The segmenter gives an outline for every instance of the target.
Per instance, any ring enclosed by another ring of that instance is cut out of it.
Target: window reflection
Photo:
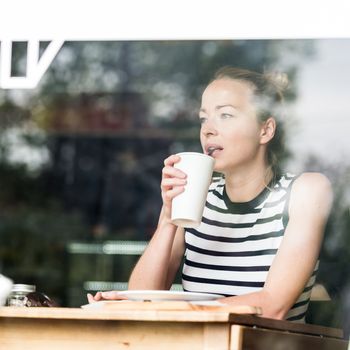
[[[199,150],[197,112],[202,87],[218,67],[227,64],[257,70],[282,70],[290,76],[291,87],[287,95],[287,129],[289,153],[285,157],[285,167],[294,171],[322,171],[332,180],[336,197],[334,210],[328,227],[322,252],[319,279],[326,287],[333,301],[327,304],[314,306],[310,319],[316,323],[350,328],[350,322],[340,310],[348,304],[349,284],[347,262],[350,254],[349,229],[349,165],[350,142],[347,135],[350,121],[348,107],[350,79],[350,40],[280,40],[121,42],[66,42],[36,90],[0,90],[0,178],[0,202],[1,208],[0,229],[2,273],[18,282],[36,284],[38,288],[57,300],[60,305],[77,306],[86,302],[84,284],[125,282],[137,256],[90,253],[73,254],[67,247],[75,242],[102,245],[107,241],[147,241],[155,229],[161,204],[159,184],[163,159],[170,153],[186,150]],[[16,50],[15,62],[21,62],[21,50]]]

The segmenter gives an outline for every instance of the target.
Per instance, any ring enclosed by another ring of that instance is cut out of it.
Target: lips
[[[211,145],[207,145],[205,149],[206,149],[206,153],[211,156],[217,151],[219,151],[223,150],[223,147],[222,147],[218,145],[210,144]]]

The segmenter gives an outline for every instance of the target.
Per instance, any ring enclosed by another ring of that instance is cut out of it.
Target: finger
[[[180,156],[176,155],[172,155],[170,156],[164,160],[164,164],[165,166],[169,165],[173,166],[172,165],[180,161]]]
[[[100,292],[100,291],[96,293],[94,297],[93,295],[94,301],[98,301],[102,299],[102,294],[101,296],[102,292]]]
[[[89,293],[88,292],[87,297],[89,303],[93,303],[96,302],[96,301],[93,296],[93,295]]]
[[[186,173],[185,173],[179,169],[175,168],[171,166],[165,166],[162,170],[163,177],[167,178],[168,177],[174,177],[181,178],[183,179],[187,177]]]
[[[184,192],[185,189],[184,186],[177,186],[163,193],[165,199],[168,201],[170,201],[175,197],[181,193]]]
[[[161,187],[165,189],[170,189],[173,187],[178,186],[182,186],[182,187],[187,184],[187,180],[183,179],[173,178],[164,178],[161,183]]]
[[[108,291],[106,292],[102,292],[101,295],[103,299],[108,300],[116,300],[127,299],[126,297],[119,295],[118,291]]]

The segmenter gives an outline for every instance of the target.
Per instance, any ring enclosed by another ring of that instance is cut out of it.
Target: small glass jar
[[[14,284],[12,288],[11,292],[8,298],[7,303],[8,306],[23,307],[25,307],[27,302],[27,294],[36,291],[36,286],[34,285],[20,284]]]

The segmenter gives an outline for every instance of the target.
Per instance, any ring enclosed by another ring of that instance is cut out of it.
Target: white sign
[[[64,41],[91,41],[162,40],[218,40],[253,39],[350,38],[350,25],[349,20],[350,0],[295,0],[291,1],[283,0],[220,0],[210,1],[188,0],[165,1],[155,0],[95,0],[2,0],[0,15],[0,37],[1,45],[0,68],[0,88],[31,88],[35,87],[58,52]],[[27,64],[27,72],[25,77],[11,77],[12,41],[28,41]],[[39,60],[39,40],[52,42]]]
[[[40,42],[37,40],[29,40],[27,47],[27,64],[26,75],[23,77],[15,77],[11,76],[12,66],[12,50],[13,42],[8,40],[1,41],[0,60],[0,88],[9,89],[28,89],[35,88],[62,46],[65,41],[59,40],[51,41],[39,59],[40,47]]]

